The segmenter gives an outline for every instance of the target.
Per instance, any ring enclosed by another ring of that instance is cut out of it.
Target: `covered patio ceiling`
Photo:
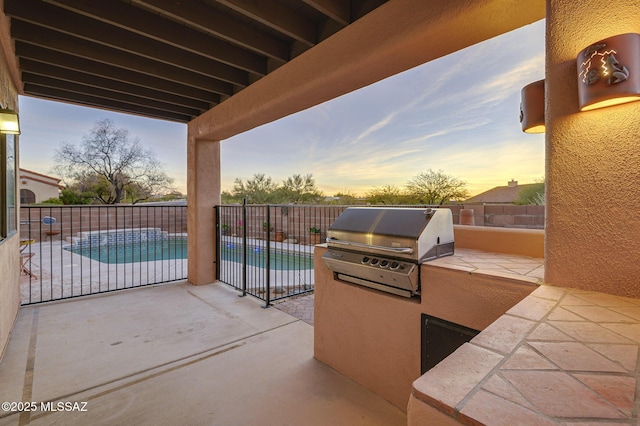
[[[323,41],[381,5],[388,0],[181,0],[119,0],[99,2],[87,0],[4,0],[4,13],[9,19],[10,43],[15,52],[19,94],[179,122],[189,122]]]

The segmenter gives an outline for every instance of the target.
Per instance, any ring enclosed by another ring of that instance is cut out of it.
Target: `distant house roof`
[[[512,180],[508,182],[507,186],[500,186],[496,187],[465,200],[465,203],[514,203],[518,200],[520,192],[521,191],[526,188],[536,185],[537,184],[528,184],[518,185],[518,181]]]
[[[61,179],[36,172],[31,171],[26,169],[21,168],[19,169],[20,175],[20,179],[26,179],[48,185],[54,186],[60,189],[64,187],[60,184]]]

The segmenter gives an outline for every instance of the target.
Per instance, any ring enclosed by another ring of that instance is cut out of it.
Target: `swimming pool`
[[[96,246],[71,248],[65,248],[65,250],[78,254],[103,263],[112,264],[120,264],[167,260],[179,260],[187,258],[187,240],[183,238],[171,238],[160,241],[154,241],[112,244]],[[291,252],[272,249],[270,255],[270,269],[283,270],[313,269],[313,259],[312,254]],[[266,269],[266,250],[258,246],[247,246],[247,265]],[[242,244],[223,243],[221,254],[221,260],[242,263],[243,255]]]
[[[82,246],[73,248],[69,247],[64,249],[102,263],[113,264],[120,264],[166,260],[187,259],[187,240],[183,238],[171,238],[159,241],[134,242],[126,243],[97,245],[93,246]]]

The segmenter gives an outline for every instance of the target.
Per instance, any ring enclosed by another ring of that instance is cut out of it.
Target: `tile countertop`
[[[519,424],[607,425],[616,424],[637,425],[640,392],[636,392],[640,370],[638,360],[640,344],[640,300],[592,292],[542,285],[472,340],[413,383],[413,397],[466,424],[508,425]]]
[[[544,277],[544,259],[518,255],[495,253],[478,250],[462,248],[456,248],[454,254],[426,262],[424,265],[440,267],[464,271],[473,274],[481,274],[493,276],[498,276],[536,284],[542,284]]]

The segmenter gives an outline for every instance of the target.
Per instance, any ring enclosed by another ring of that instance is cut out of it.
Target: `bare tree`
[[[430,169],[426,172],[420,173],[406,184],[407,191],[415,201],[417,203],[433,205],[441,205],[452,200],[461,200],[469,197],[465,182],[461,181],[457,178],[447,175],[442,170],[434,171]]]
[[[151,150],[143,148],[137,138],[132,139],[126,129],[116,128],[113,120],[105,119],[97,122],[89,134],[84,136],[79,147],[69,143],[62,143],[60,149],[55,151],[56,172],[93,192],[97,200],[106,204],[116,204],[121,202],[127,188],[136,192],[135,202],[171,189],[173,179],[165,173]]]

